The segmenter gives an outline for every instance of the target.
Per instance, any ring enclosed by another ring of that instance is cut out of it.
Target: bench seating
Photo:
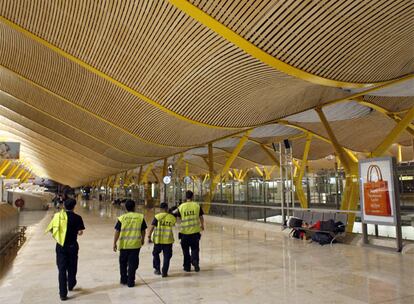
[[[345,226],[345,231],[336,233],[331,231],[324,231],[301,227],[296,227],[292,228],[291,235],[295,231],[302,231],[311,236],[316,232],[329,234],[332,237],[331,244],[340,237],[346,236],[346,228],[348,217],[347,213],[333,212],[310,211],[306,210],[294,210],[293,217],[301,219],[308,224],[311,225],[315,224],[318,221],[327,221],[332,219],[335,222],[342,222]]]

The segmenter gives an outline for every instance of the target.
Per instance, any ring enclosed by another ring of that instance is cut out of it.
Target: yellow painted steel
[[[399,84],[414,78],[414,74],[409,74],[399,78],[388,81],[382,83],[376,84],[376,86],[357,93],[352,94],[346,97],[332,100],[327,102],[325,102],[321,105],[319,106],[324,107],[335,103],[342,102],[352,100],[356,100],[356,99],[373,92],[386,88],[390,87],[394,85]]]
[[[383,84],[388,82],[368,83],[355,83],[339,81],[318,76],[299,69],[288,64],[270,55],[246,39],[230,29],[188,1],[186,0],[167,0],[172,4],[188,15],[227,40],[241,49],[248,54],[266,64],[280,71],[295,77],[320,85],[344,88],[363,88]]]
[[[0,167],[0,176],[6,171],[11,164],[11,161],[9,160],[4,160]]]
[[[26,172],[26,169],[24,168],[22,168],[18,171],[20,172],[16,172],[15,177],[17,179],[19,179],[22,175],[22,174]]]
[[[398,163],[401,163],[402,161],[402,146],[398,144],[397,147],[398,151],[397,158]]]
[[[13,165],[13,167],[11,168],[6,176],[6,179],[8,179],[12,178],[13,174],[18,170],[19,166],[18,163],[17,165]]]
[[[346,171],[351,171],[352,162],[349,156],[345,151],[336,138],[331,127],[330,126],[328,121],[323,112],[321,108],[316,108],[315,110],[319,116],[319,117],[327,132],[331,142],[334,147],[336,152],[341,160]]]
[[[49,42],[30,32],[24,28],[10,21],[2,16],[0,16],[0,22],[19,32],[63,57],[73,62],[92,73],[100,77],[142,100],[143,101],[168,114],[178,119],[192,124],[210,128],[231,130],[232,129],[237,129],[239,128],[226,127],[218,126],[209,124],[194,120],[171,110],[148,97],[122,83],[85,62],[61,49],[57,47]]]
[[[308,134],[306,139],[306,143],[304,148],[303,157],[301,163],[299,167],[299,172],[295,179],[295,185],[296,193],[298,197],[300,204],[302,208],[308,208],[308,202],[305,195],[302,184],[302,180],[304,176],[306,166],[308,161],[308,157],[310,149],[312,138],[312,134]]]
[[[254,167],[255,169],[262,178],[264,175],[261,169],[257,166]]]
[[[392,114],[388,114],[388,117],[392,118],[395,122],[399,123],[401,121],[401,117],[397,114],[393,114],[395,113]],[[414,124],[411,123],[407,125],[406,131],[409,132],[414,138]]]
[[[187,161],[185,164],[185,175],[186,177],[189,176],[189,165]]]
[[[264,167],[263,169],[265,177],[265,180],[269,180],[271,179],[271,175],[277,166],[271,166],[270,168]]]
[[[154,169],[151,170],[151,171],[153,175],[157,182],[158,183],[160,183],[159,177],[157,175]]]
[[[348,153],[339,143],[335,136],[333,131],[330,126],[322,110],[318,108],[315,109],[319,116],[329,136],[331,142],[341,162],[346,174],[346,179],[344,192],[342,197],[341,206],[341,210],[356,210],[358,203],[359,193],[358,174],[358,161],[355,161],[351,154],[353,153]],[[352,213],[348,213],[348,221],[347,230],[352,231],[355,218],[355,215]]]
[[[243,157],[239,155],[237,155],[237,159],[238,158],[245,161],[250,162],[253,164],[257,166],[258,166],[262,165],[254,161],[247,158]],[[233,152],[230,152],[222,148],[217,148],[216,146],[215,149],[222,151],[229,155],[233,154],[231,153]]]
[[[383,155],[393,143],[397,140],[400,135],[407,127],[412,121],[414,118],[414,105],[396,125],[393,129],[375,150],[371,153],[371,157],[378,157]]]
[[[187,164],[187,163],[193,167],[195,167],[203,171],[208,172],[208,170],[194,163],[187,160],[184,160],[185,163]]]
[[[142,180],[145,184],[146,182],[147,184],[149,171],[150,173],[154,165],[154,163],[150,163],[147,167],[143,174],[142,179]]]
[[[168,163],[167,158],[165,158],[163,162],[163,164],[162,177],[166,176],[167,175]]]
[[[220,173],[214,176],[214,178],[211,178],[209,195],[207,196],[207,200],[203,207],[204,212],[208,213],[210,209],[211,202],[214,196],[214,191],[216,188],[217,184],[221,181],[222,177],[226,175],[230,168],[232,164],[244,146],[248,139],[250,132],[251,131],[247,131],[236,146],[233,151],[229,156],[222,168]],[[212,146],[209,145],[209,163],[212,163],[213,158],[212,151]],[[210,172],[210,176],[213,177],[212,172]]]
[[[237,145],[227,160],[225,164],[222,169],[222,174],[225,174],[230,168],[232,164],[237,157],[240,152],[244,146],[248,139],[248,135],[250,134],[250,131],[247,131],[243,137],[242,137]],[[220,178],[220,175],[219,175],[215,177],[214,180],[218,182]]]

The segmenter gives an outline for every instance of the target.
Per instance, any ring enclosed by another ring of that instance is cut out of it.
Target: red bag
[[[388,182],[383,180],[382,173],[379,166],[375,165],[369,165],[367,173],[367,181],[364,185],[364,202],[365,214],[369,215],[380,216],[391,216],[391,208],[389,192],[388,187]],[[372,181],[373,170],[375,170],[377,177],[377,181]]]

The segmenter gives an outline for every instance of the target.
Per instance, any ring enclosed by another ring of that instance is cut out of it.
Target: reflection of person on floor
[[[47,227],[46,232],[50,231],[57,242],[56,247],[56,258],[59,275],[58,277],[59,281],[59,292],[61,300],[66,300],[68,291],[72,291],[77,282],[76,280],[79,246],[77,242],[77,236],[83,234],[83,230],[85,229],[82,217],[73,212],[77,201],[73,199],[67,199],[64,203],[64,209],[54,215],[52,220]]]
[[[188,200],[180,205],[177,210],[177,215],[181,218],[180,233],[181,245],[184,257],[183,267],[184,271],[188,272],[191,271],[191,264],[193,265],[196,272],[200,271],[199,262],[199,243],[201,236],[200,231],[204,230],[204,224],[203,211],[198,203],[192,201],[193,197],[193,191],[186,191],[186,199]]]
[[[153,256],[153,263],[154,273],[158,275],[162,274],[162,277],[167,277],[171,257],[173,252],[172,247],[173,249],[174,238],[172,229],[176,222],[176,217],[168,212],[168,203],[161,203],[160,206],[161,212],[155,215],[155,217],[153,221],[148,235],[149,241],[151,241],[151,234],[153,243],[154,241]],[[160,253],[163,252],[163,262],[162,273],[160,270]],[[153,230],[154,234],[152,235]]]
[[[140,249],[144,242],[145,238],[145,231],[147,227],[143,214],[135,212],[135,202],[132,200],[127,200],[125,206],[127,213],[119,217],[115,227],[115,231],[113,249],[116,253],[118,247],[120,252],[119,260],[120,268],[120,283],[129,287],[135,287],[135,276],[139,263],[139,255]],[[119,239],[119,246],[116,245]]]

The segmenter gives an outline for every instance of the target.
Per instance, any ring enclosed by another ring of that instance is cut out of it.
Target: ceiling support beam
[[[306,198],[303,188],[302,184],[302,180],[304,175],[306,166],[307,166],[308,158],[309,153],[312,139],[312,134],[308,134],[306,139],[306,143],[304,148],[303,157],[299,167],[297,177],[295,173],[295,178],[294,178],[296,193],[302,208],[308,208],[308,201]]]
[[[2,164],[0,166],[0,176],[3,175],[3,174],[8,168],[11,164],[12,162],[9,160],[4,160]]]
[[[389,148],[398,138],[403,131],[409,126],[414,118],[414,107],[412,107],[405,115],[396,125],[383,141],[379,144],[375,150],[371,153],[371,157],[378,157],[383,155]]]
[[[372,83],[355,83],[339,81],[318,76],[292,66],[274,57],[252,43],[240,35],[218,21],[193,4],[186,0],[169,0],[170,3],[194,19],[241,49],[246,53],[273,68],[292,76],[320,85],[344,88],[365,88],[383,84],[388,82]]]
[[[117,80],[87,63],[61,49],[40,37],[34,34],[17,24],[1,16],[0,17],[0,22],[21,33],[30,39],[36,42],[79,66],[116,86],[134,96],[137,97],[144,102],[153,106],[163,112],[175,118],[192,124],[210,128],[221,129],[237,129],[239,128],[225,127],[213,125],[194,120],[171,110],[157,102],[135,90]],[[94,113],[91,113],[101,119],[103,118]],[[131,131],[125,130],[127,132]]]

